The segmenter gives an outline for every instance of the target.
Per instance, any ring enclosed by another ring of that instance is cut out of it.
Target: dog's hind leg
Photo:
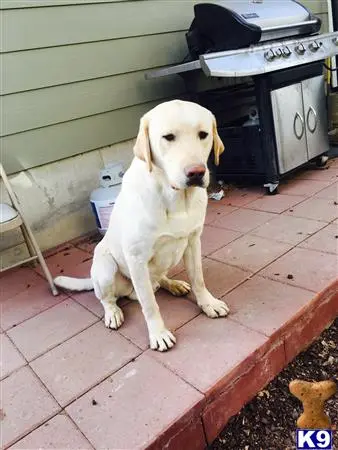
[[[138,302],[138,298],[134,289],[132,289],[131,293],[128,295],[126,296],[131,300],[137,300]],[[161,288],[159,287],[161,287],[159,282],[153,282],[152,285],[154,294],[155,293]]]
[[[178,296],[182,296],[186,295],[191,291],[191,287],[190,284],[184,281],[180,280],[174,280],[170,279],[166,276],[162,276],[162,277],[159,282],[161,288],[162,288],[168,291],[173,295]]]
[[[97,246],[95,250],[93,262],[91,270],[91,277],[93,282],[95,295],[100,300],[104,310],[105,325],[109,328],[118,329],[124,321],[124,316],[122,310],[117,304],[118,298],[129,294],[132,288],[131,284],[128,280],[124,279],[120,273],[116,262],[110,253]]]

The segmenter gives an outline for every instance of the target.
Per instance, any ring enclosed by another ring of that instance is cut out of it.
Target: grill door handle
[[[304,133],[305,129],[304,124],[304,120],[300,113],[298,112],[297,111],[294,118],[293,127],[294,133],[298,140],[299,138],[299,141],[302,137]],[[297,122],[297,119],[299,119],[301,123],[301,133],[299,134],[298,135],[296,126]]]
[[[314,133],[317,127],[318,122],[318,118],[317,114],[315,110],[311,105],[308,110],[306,119],[307,125],[308,128],[311,133]],[[314,126],[312,127],[310,127],[310,123],[309,120],[311,111],[313,113],[314,117]]]

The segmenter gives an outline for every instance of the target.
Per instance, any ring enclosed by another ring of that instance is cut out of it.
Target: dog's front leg
[[[189,242],[186,250],[184,254],[184,262],[190,281],[193,292],[196,298],[197,303],[206,315],[211,318],[217,318],[215,317],[225,316],[229,313],[229,309],[226,303],[213,297],[206,287],[205,285],[202,268],[202,259],[201,250],[200,233],[195,233],[189,238]]]
[[[176,340],[172,333],[165,327],[153,290],[153,287],[150,278],[148,266],[142,257],[134,256],[130,255],[127,259],[128,266],[132,283],[138,299],[141,305],[146,322],[149,334],[150,346],[153,350],[165,351],[174,346]]]

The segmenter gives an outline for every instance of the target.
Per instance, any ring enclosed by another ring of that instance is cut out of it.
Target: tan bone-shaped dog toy
[[[330,380],[318,382],[310,382],[299,380],[294,380],[289,385],[290,392],[303,403],[303,412],[297,421],[297,427],[304,429],[328,429],[331,427],[331,423],[330,419],[324,411],[324,402],[335,394],[337,388],[335,382]]]

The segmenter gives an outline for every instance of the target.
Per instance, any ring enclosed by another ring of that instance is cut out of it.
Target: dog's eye
[[[198,135],[201,140],[205,139],[208,135],[208,133],[203,131],[200,131],[198,134]]]
[[[170,133],[171,134],[164,135],[163,138],[170,142],[170,141],[174,141],[175,139],[175,135]]]

